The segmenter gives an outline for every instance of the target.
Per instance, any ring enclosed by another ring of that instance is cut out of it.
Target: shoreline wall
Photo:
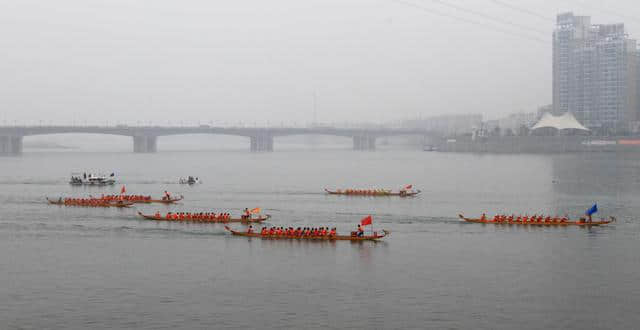
[[[582,136],[521,136],[491,137],[474,140],[467,136],[452,139],[442,140],[434,144],[438,151],[447,152],[501,153],[554,153],[577,152],[640,152],[640,137],[604,137]]]

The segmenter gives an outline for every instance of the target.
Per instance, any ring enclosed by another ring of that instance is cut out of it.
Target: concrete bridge
[[[307,128],[281,127],[216,127],[205,125],[190,127],[150,126],[134,126],[118,125],[116,126],[0,126],[0,155],[18,155],[22,153],[24,137],[40,135],[84,133],[85,134],[106,134],[132,137],[133,145],[133,151],[137,153],[152,153],[157,151],[157,137],[162,136],[196,134],[216,134],[242,136],[249,138],[251,151],[273,151],[274,137],[298,135],[321,135],[340,136],[353,138],[353,150],[375,150],[376,138],[390,136],[412,135],[438,137],[437,134],[424,130],[416,129],[352,128],[317,127]]]

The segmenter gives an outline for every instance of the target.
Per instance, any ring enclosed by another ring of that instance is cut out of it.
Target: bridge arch
[[[188,133],[184,134],[174,134],[158,136],[158,142],[162,147],[163,151],[166,148],[170,150],[199,150],[188,146],[196,143],[201,146],[217,146],[210,149],[236,150],[245,146],[250,139],[250,137],[241,135],[231,134],[205,133]]]
[[[40,148],[50,148],[55,149],[56,147],[65,148],[74,148],[78,147],[83,148],[95,148],[101,150],[112,150],[103,146],[107,145],[123,143],[131,142],[131,137],[129,136],[118,134],[90,133],[78,132],[57,132],[53,133],[32,134],[21,137],[21,148],[24,148],[25,143],[27,148],[39,149]],[[108,136],[107,141],[105,141],[105,135]],[[69,143],[70,139],[72,143]]]
[[[306,145],[314,147],[332,145],[330,144],[341,146],[349,146],[353,137],[345,135],[328,134],[318,133],[294,133],[292,134],[278,135],[274,136],[274,140],[280,145],[297,146]]]

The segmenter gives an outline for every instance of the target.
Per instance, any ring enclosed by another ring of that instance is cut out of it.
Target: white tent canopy
[[[554,116],[549,113],[545,113],[539,121],[531,128],[534,130],[541,128],[554,128],[559,130],[572,129],[580,130],[589,131],[589,129],[582,125],[569,111],[559,116]]]

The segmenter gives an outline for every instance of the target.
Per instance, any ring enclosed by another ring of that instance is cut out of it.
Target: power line
[[[506,34],[533,41],[547,45],[549,44],[549,42],[540,38],[506,29],[489,25],[476,21],[465,18],[460,17],[446,13],[436,11],[430,8],[414,3],[402,0],[389,0],[395,2],[402,5],[412,7],[436,16],[447,17],[459,21],[478,26],[495,31]]]
[[[473,10],[460,6],[453,4],[440,0],[431,0],[431,1],[447,7],[451,8],[474,15],[476,15],[492,21],[522,29],[539,33],[546,36],[549,32],[542,30],[540,30],[526,26],[506,20],[489,15]]]
[[[534,17],[547,21],[555,22],[555,20],[553,17],[549,17],[538,13],[527,9],[525,8],[515,6],[500,0],[488,0],[490,1],[501,6],[508,8],[512,10],[527,14]]]

